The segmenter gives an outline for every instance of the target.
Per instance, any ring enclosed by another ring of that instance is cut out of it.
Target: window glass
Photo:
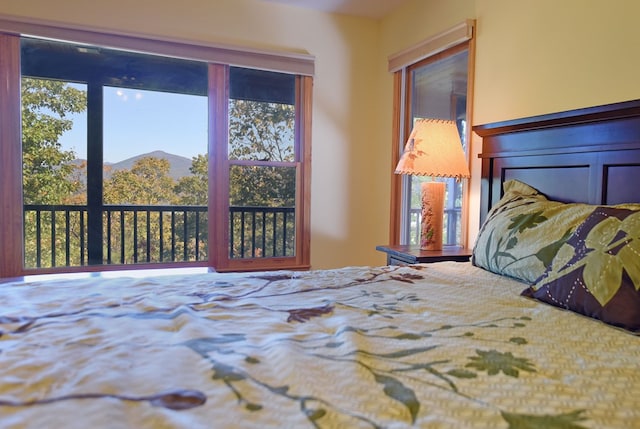
[[[417,119],[436,119],[455,120],[465,152],[467,147],[466,136],[466,107],[468,64],[468,49],[463,51],[434,60],[428,60],[409,67],[408,99],[411,100],[409,113],[412,125]],[[420,184],[424,181],[437,180],[446,182],[443,241],[443,245],[461,245],[462,182],[458,182],[454,179],[413,176],[406,176],[403,182],[403,192],[408,210],[401,229],[401,239],[405,244],[419,245],[421,207]]]
[[[145,90],[133,88],[105,86],[103,94],[104,115],[103,166],[103,216],[105,243],[105,263],[122,263],[206,260],[207,202],[207,181],[206,169],[199,175],[194,161],[207,157],[207,96]]]
[[[309,111],[312,78],[283,73],[228,66],[25,36],[21,40],[24,183],[24,268],[77,267],[88,265],[161,264],[191,262],[214,264],[224,270],[308,266],[308,246],[304,236],[309,224],[301,203],[309,187],[306,164],[309,151],[303,140],[311,137],[303,112]],[[207,239],[211,233],[220,238],[212,250]],[[214,132],[208,129],[210,123],[223,124]],[[209,170],[211,160],[216,160],[214,172]]]
[[[250,160],[270,162],[294,162],[296,155],[294,151],[295,135],[295,76],[286,74],[245,69],[233,67],[230,72],[229,133],[228,157],[232,160]]]
[[[25,214],[25,267],[75,266],[89,264],[125,264],[188,261],[205,261],[207,257],[207,149],[208,145],[207,64],[158,56],[48,40],[22,38],[23,106],[23,157],[28,168],[24,172]]]
[[[83,244],[87,238],[84,229],[87,218],[83,207],[86,203],[86,160],[79,155],[86,146],[86,85],[60,80],[35,78],[24,76],[21,85],[22,121],[23,195],[24,203],[24,257],[26,267],[36,267],[62,265],[80,265],[88,258]]]
[[[245,166],[235,165],[231,167],[230,223],[231,237],[230,258],[280,257],[295,255],[295,177],[296,169],[291,167]]]
[[[295,76],[277,73],[235,68],[231,68],[230,78],[231,96],[229,103],[229,136],[228,155],[230,162],[229,178],[230,230],[230,258],[243,258],[295,256],[295,223],[297,155],[295,149]]]

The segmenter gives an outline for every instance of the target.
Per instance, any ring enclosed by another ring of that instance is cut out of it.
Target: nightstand
[[[472,254],[472,250],[463,248],[456,246],[444,246],[442,250],[433,251],[431,250],[421,250],[418,246],[400,245],[382,245],[376,246],[376,250],[387,253],[387,265],[405,265],[421,263],[428,263],[445,261],[468,262]]]

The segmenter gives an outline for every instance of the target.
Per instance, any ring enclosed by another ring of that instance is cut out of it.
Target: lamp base
[[[420,246],[421,250],[441,250],[443,241],[442,236],[443,228],[444,206],[445,183],[441,182],[432,181],[421,183],[422,212],[421,223]]]

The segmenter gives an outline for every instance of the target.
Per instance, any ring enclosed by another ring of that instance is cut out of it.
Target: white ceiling
[[[408,0],[262,0],[265,1],[279,3],[326,12],[345,14],[378,19],[384,16]]]

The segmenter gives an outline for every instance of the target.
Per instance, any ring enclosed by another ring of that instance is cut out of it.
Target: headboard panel
[[[640,100],[625,102],[476,126],[472,129],[483,138],[482,160],[481,217],[482,223],[491,206],[502,197],[502,183],[507,180],[518,179],[538,189],[552,199],[567,202],[584,202],[592,204],[616,204],[626,202],[640,202]]]

